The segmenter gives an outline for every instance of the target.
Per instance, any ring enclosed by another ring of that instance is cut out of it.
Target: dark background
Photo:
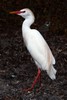
[[[67,0],[0,0],[0,100],[67,100],[67,93],[66,89],[67,87],[66,72],[66,68],[67,58],[66,60],[67,54]],[[34,13],[36,18],[35,22],[32,26],[32,28],[35,28],[39,30],[46,40],[53,53],[54,57],[55,55],[56,63],[55,67],[57,70],[57,79],[53,81],[49,78],[45,71],[42,71],[42,78],[41,76],[42,88],[37,92],[36,90],[39,86],[39,84],[37,84],[33,91],[28,93],[29,92],[25,93],[21,90],[23,90],[23,88],[30,87],[32,83],[37,72],[37,68],[33,61],[32,57],[31,57],[26,48],[23,42],[21,27],[23,20],[24,19],[19,16],[15,15],[10,15],[9,12],[11,11],[23,9],[24,8],[30,8]],[[46,23],[50,23],[50,26],[48,27],[47,28]]]

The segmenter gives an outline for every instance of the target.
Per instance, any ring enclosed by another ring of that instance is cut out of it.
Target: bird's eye
[[[22,13],[25,13],[27,11],[22,11]]]

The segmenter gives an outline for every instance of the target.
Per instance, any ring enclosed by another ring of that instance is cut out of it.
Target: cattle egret
[[[27,48],[35,63],[38,68],[38,71],[37,76],[36,76],[34,81],[31,87],[25,90],[30,91],[34,88],[34,87],[36,83],[37,83],[39,79],[41,74],[41,70],[46,70],[46,71],[48,75],[52,80],[56,79],[56,72],[57,72],[53,65],[55,64],[55,59],[48,45],[43,37],[38,30],[34,29],[31,29],[30,27],[33,23],[35,19],[35,18],[33,13],[30,9],[27,8],[17,11],[10,12],[10,14],[15,14],[19,15],[25,19],[23,22],[22,27],[22,34],[24,42]]]

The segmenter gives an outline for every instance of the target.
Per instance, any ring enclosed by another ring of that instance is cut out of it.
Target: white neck
[[[34,15],[30,15],[32,16],[27,17],[24,21],[22,25],[22,31],[27,30],[25,29],[30,29],[30,27],[34,22],[35,18]]]

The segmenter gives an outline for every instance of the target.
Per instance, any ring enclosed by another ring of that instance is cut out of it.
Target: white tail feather
[[[57,72],[53,66],[52,67],[51,65],[49,70],[47,70],[47,73],[52,80],[56,79],[56,72]]]

